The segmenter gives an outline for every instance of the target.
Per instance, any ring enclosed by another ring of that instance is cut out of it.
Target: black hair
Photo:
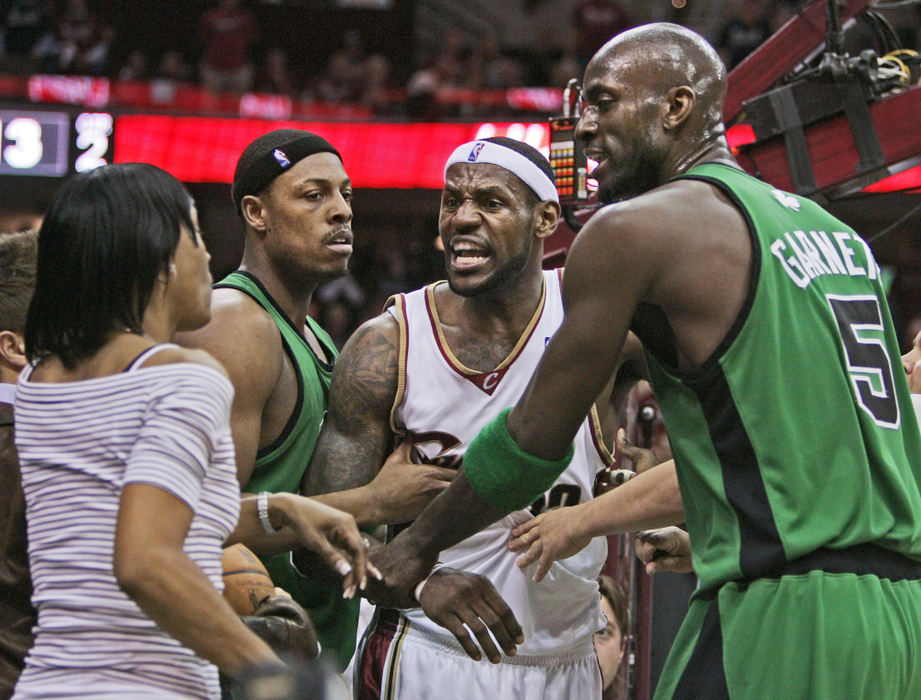
[[[527,143],[507,137],[497,136],[480,139],[483,141],[493,143],[505,147],[518,153],[534,163],[548,178],[556,186],[555,174],[548,160],[536,149]],[[534,195],[535,203],[543,201],[531,187],[524,183],[529,193]]]
[[[91,356],[103,346],[114,329],[140,333],[143,316],[158,277],[166,269],[179,241],[181,224],[192,232],[192,199],[182,184],[166,171],[148,164],[131,163],[105,166],[73,177],[56,193],[39,231],[36,288],[25,325],[26,356],[32,362],[55,354],[67,369],[73,369],[78,362]]]

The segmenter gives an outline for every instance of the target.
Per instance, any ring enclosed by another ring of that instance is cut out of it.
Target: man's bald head
[[[616,35],[598,51],[589,63],[586,74],[592,71],[617,72],[622,80],[636,79],[645,83],[648,87],[664,94],[674,87],[685,85],[691,88],[696,96],[700,125],[706,137],[722,134],[722,112],[726,91],[726,70],[716,51],[702,36],[682,26],[669,23],[654,23],[637,27]]]

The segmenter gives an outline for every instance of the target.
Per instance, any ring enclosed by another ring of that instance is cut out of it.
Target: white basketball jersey
[[[391,420],[393,429],[414,444],[414,461],[458,467],[468,444],[502,410],[515,404],[527,385],[549,340],[564,319],[560,285],[561,271],[544,271],[544,293],[537,310],[510,355],[490,372],[478,372],[465,367],[454,355],[445,341],[434,300],[435,285],[394,297],[389,310],[400,323],[400,366],[399,385]],[[514,564],[519,556],[506,548],[511,528],[545,508],[579,503],[591,499],[597,472],[613,461],[603,443],[595,409],[576,435],[573,461],[552,487],[531,509],[516,511],[439,555],[445,565],[487,576],[511,608],[524,630],[525,642],[517,648],[519,654],[555,654],[575,646],[604,625],[596,579],[606,558],[606,539],[598,538],[576,556],[554,563],[545,580],[536,584],[531,581],[536,564],[523,571]],[[406,613],[409,622],[441,632],[442,628],[428,619],[420,610]]]

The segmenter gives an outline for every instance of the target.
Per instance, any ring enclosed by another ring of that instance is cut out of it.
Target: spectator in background
[[[597,50],[609,39],[616,34],[632,26],[631,18],[618,0],[581,0],[573,7],[572,20],[576,32],[577,50],[578,57],[583,67]]]
[[[462,36],[455,32],[446,35],[443,46],[436,56],[430,57],[423,67],[412,74],[409,79],[406,90],[407,94],[407,111],[411,117],[433,120],[443,116],[443,106],[439,103],[438,94],[440,90],[460,87],[468,77],[470,66],[468,59],[470,53],[466,47]]]
[[[376,114],[385,114],[390,112],[392,108],[389,94],[391,67],[390,60],[381,54],[373,54],[365,58],[362,71],[363,83],[360,90],[359,101],[369,108]]]
[[[118,72],[118,78],[121,80],[143,80],[147,78],[148,74],[148,62],[146,53],[143,50],[137,49],[130,53],[125,62]]]
[[[330,57],[326,67],[313,86],[313,97],[320,101],[337,103],[350,102],[355,98],[355,87],[362,64],[353,63],[351,58],[345,52],[337,52]]]
[[[622,662],[626,652],[629,635],[629,607],[626,592],[612,579],[604,574],[597,578],[599,584],[602,611],[607,620],[606,626],[594,634],[594,645],[602,677],[602,686],[607,700],[621,700],[623,687],[622,672],[625,667]],[[617,690],[610,690],[616,683],[618,687]]]
[[[513,87],[519,87],[525,83],[524,70],[520,60],[503,52],[498,38],[495,34],[491,33],[483,37],[470,52],[469,67],[465,70],[466,78],[466,86],[472,88],[505,89]]]
[[[89,9],[85,0],[67,0],[65,11],[58,24],[58,34],[60,42],[59,62],[58,71],[83,75],[104,75],[108,69],[109,53],[113,38],[113,32],[108,26],[101,24]]]
[[[743,60],[746,56],[763,43],[772,33],[771,23],[767,11],[765,0],[744,0],[735,4],[728,20],[720,31],[716,46],[720,56],[729,71]]]
[[[187,82],[192,79],[192,69],[183,57],[180,51],[175,49],[171,49],[164,52],[160,59],[158,66],[153,72],[152,76],[154,80],[169,81],[176,83]]]
[[[574,78],[581,79],[582,69],[575,46],[564,46],[562,55],[551,64],[548,73],[548,85],[554,87],[565,88],[568,84],[569,80]]]
[[[320,324],[329,334],[337,348],[341,350],[345,342],[357,326],[356,319],[358,312],[364,305],[366,301],[366,293],[351,274],[323,284],[317,289],[316,296],[320,304],[318,320]]]
[[[243,93],[250,89],[254,71],[249,54],[259,35],[257,23],[251,12],[242,6],[241,0],[220,0],[219,6],[206,11],[199,22],[199,35],[204,45],[204,54],[200,66],[201,79],[206,88],[214,93],[224,92]]]
[[[0,31],[2,35],[2,51],[0,51],[0,65],[5,70],[11,72],[29,72],[35,69],[35,58],[33,54],[42,37],[51,32],[53,28],[45,0],[9,0],[0,16]]]
[[[256,89],[261,92],[292,96],[296,93],[295,84],[289,70],[287,53],[279,47],[272,47],[266,53],[258,72],[256,83]]]
[[[28,561],[25,510],[18,456],[14,445],[13,416],[13,397],[18,374],[26,364],[23,335],[28,306],[34,289],[37,246],[37,233],[33,230],[0,235],[0,699],[8,700],[23,667],[26,654],[32,645],[32,629],[36,622],[36,614],[31,602],[32,587]]]
[[[354,31],[348,31],[344,34],[342,46],[329,57],[326,67],[313,86],[314,97],[319,100],[329,102],[349,102],[358,101],[364,80],[363,51],[359,32]]]

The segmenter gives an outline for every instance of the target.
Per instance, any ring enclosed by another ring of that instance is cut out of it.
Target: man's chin
[[[447,280],[451,291],[458,295],[466,297],[475,296],[479,289],[479,285],[463,278],[459,278],[449,275]]]
[[[634,187],[626,187],[621,183],[615,183],[603,183],[599,185],[597,192],[597,197],[599,202],[604,205],[611,204],[629,199],[643,193],[643,190],[639,190]]]
[[[494,276],[473,276],[453,275],[449,274],[447,280],[451,291],[463,297],[472,297],[490,289],[494,286]]]

